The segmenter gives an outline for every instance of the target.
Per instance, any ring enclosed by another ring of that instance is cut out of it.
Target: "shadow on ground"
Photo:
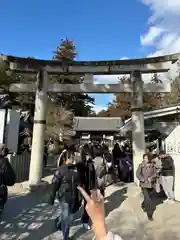
[[[47,205],[42,194],[38,194],[38,201],[37,198],[37,193],[31,193],[24,196],[10,196],[5,208],[0,225],[0,232],[4,234],[0,234],[0,239],[9,239],[7,240],[16,239],[42,239],[51,234],[54,230],[53,222],[53,218],[55,213],[55,209]]]
[[[164,200],[167,198],[164,192],[164,191],[159,192],[161,193],[155,193],[157,192],[153,191],[151,197],[152,195],[152,202],[153,214],[153,216],[156,210],[159,205],[163,204]],[[142,192],[140,192],[140,202],[142,210],[145,211],[142,207],[143,200],[144,198]]]
[[[47,204],[47,193],[42,192],[36,193],[25,194],[24,196],[18,196],[14,195],[10,196],[4,211],[0,225],[0,240],[18,240],[22,239],[29,240],[45,240],[56,239],[61,240],[61,233],[56,231],[54,227],[54,220],[57,215],[57,205],[52,207]],[[160,239],[167,240],[171,239],[175,240],[180,239],[180,236],[177,235],[178,231],[174,228],[170,227],[165,229],[157,229],[149,225],[149,222],[141,224],[137,221],[137,217],[134,217],[132,213],[127,208],[119,209],[119,207],[126,198],[127,189],[126,185],[106,198],[107,202],[105,203],[106,215],[112,212],[107,219],[107,224],[109,230],[122,236],[123,240],[137,239],[138,240],[151,240]],[[87,233],[81,226],[80,218],[82,213],[82,208],[76,215],[72,223],[71,233],[70,235],[75,239],[92,239],[93,234],[91,231]]]
[[[154,192],[153,199],[154,212],[155,212],[157,207],[162,204],[163,204],[164,200],[167,198],[164,192],[165,191],[162,191],[159,193]]]
[[[58,207],[56,203],[55,206],[49,206],[47,203],[48,195],[42,192],[38,193],[30,193],[23,196],[19,196],[13,195],[9,196],[9,199],[5,207],[0,224],[0,240],[12,240],[19,239],[33,240],[52,239],[51,237],[53,234],[53,239],[61,239],[61,233],[56,231],[54,224],[54,220],[57,216],[57,211]],[[76,221],[74,221],[74,226],[76,225]]]
[[[114,210],[118,208],[119,208],[123,201],[127,199],[127,195],[126,197],[127,192],[127,188],[126,186],[114,192],[109,196],[104,200],[106,200],[105,205],[105,211],[106,217]]]
[[[105,199],[105,211],[106,217],[113,211],[120,207],[121,203],[127,198],[125,195],[127,192],[127,187],[123,187],[122,189],[119,189],[111,194],[111,195],[106,198]],[[77,230],[73,236],[73,239],[81,239],[82,236],[84,237],[82,239],[86,239],[86,234],[92,236],[94,235],[92,231],[88,234],[87,232],[89,232],[83,228],[79,228],[78,231]],[[81,211],[77,214],[75,222],[77,223],[77,222],[81,223],[81,214],[83,209],[81,209]],[[87,239],[89,239],[88,237]]]

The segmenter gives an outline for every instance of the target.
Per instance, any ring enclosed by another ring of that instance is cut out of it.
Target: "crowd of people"
[[[116,236],[109,232],[107,230],[105,222],[104,209],[104,201],[105,187],[104,183],[103,178],[106,173],[106,168],[104,167],[104,163],[103,156],[105,147],[106,146],[88,143],[87,145],[85,144],[81,150],[81,161],[75,162],[74,159],[74,151],[70,148],[66,148],[61,155],[60,164],[55,173],[52,180],[52,190],[49,199],[49,204],[53,205],[56,198],[58,199],[59,203],[59,213],[55,223],[57,230],[61,230],[63,234],[63,239],[65,240],[69,239],[70,224],[72,215],[78,211],[82,204],[82,195],[84,200],[84,204],[83,211],[81,219],[82,223],[82,226],[88,230],[92,228],[95,234],[97,240],[101,240],[110,239],[122,239],[118,236]],[[90,226],[90,219],[92,223],[92,226]]]
[[[80,157],[80,161],[75,161],[74,146],[66,147],[61,154],[58,160],[58,166],[57,170],[54,175],[52,182],[53,186],[49,201],[50,204],[54,204],[56,196],[58,196],[60,209],[59,216],[56,220],[56,228],[63,231],[64,240],[68,239],[70,226],[71,215],[78,211],[81,205],[82,200],[77,191],[77,187],[81,189],[81,193],[86,194],[84,198],[84,204],[83,211],[81,219],[82,225],[85,229],[89,230],[91,229],[90,222],[90,218],[89,214],[87,210],[87,195],[93,197],[93,201],[95,201],[95,194],[98,197],[105,197],[105,175],[109,174],[113,176],[116,168],[118,171],[118,177],[120,181],[126,182],[132,180],[132,154],[129,147],[120,148],[118,143],[115,144],[114,148],[111,153],[109,149],[105,143],[93,142],[89,142],[79,147]],[[113,234],[109,233],[109,238]],[[97,190],[94,192],[95,188]]]
[[[80,147],[80,162],[74,162],[74,152],[71,148],[66,148],[61,156],[60,165],[53,177],[53,186],[50,198],[50,204],[53,204],[56,196],[58,196],[60,209],[59,216],[56,220],[56,228],[63,232],[64,240],[68,239],[71,219],[71,215],[78,211],[82,203],[82,199],[77,190],[78,188],[83,196],[84,202],[84,207],[81,220],[83,227],[88,230],[91,229],[90,218],[92,222],[92,228],[94,231],[97,239],[122,239],[118,236],[113,236],[113,234],[108,232],[105,225],[103,198],[105,195],[105,186],[104,177],[107,173],[114,174],[114,169],[117,168],[118,176],[119,180],[124,182],[133,181],[132,153],[130,147],[126,145],[122,148],[117,142],[110,154],[107,144],[101,143],[103,144],[90,142]],[[161,152],[160,154],[155,156],[149,153],[143,155],[141,164],[139,166],[136,172],[136,177],[138,178],[144,199],[142,203],[142,208],[146,213],[149,220],[152,221],[153,219],[154,206],[153,201],[153,192],[160,192],[160,183],[167,197],[166,201],[173,202],[174,200],[173,184],[174,178],[174,165],[171,157]]]
[[[102,240],[121,239],[121,237],[107,231],[104,212],[104,201],[106,184],[105,183],[105,177],[107,174],[114,175],[115,170],[117,169],[117,178],[123,182],[128,182],[133,180],[132,152],[127,144],[123,147],[116,143],[111,153],[106,143],[88,142],[79,148],[80,156],[80,160],[75,159],[75,146],[66,146],[62,152],[58,161],[58,166],[53,176],[51,192],[49,198],[49,204],[53,205],[56,199],[59,205],[59,213],[55,223],[56,229],[62,231],[64,239],[65,240],[69,239],[70,224],[72,217],[81,207],[83,202],[83,211],[81,219],[83,227],[88,230],[92,229],[94,232],[97,240]],[[174,191],[173,191],[175,171],[173,160],[170,156],[161,151],[158,155],[153,155],[149,152],[142,155],[142,161],[139,165],[136,171],[136,176],[139,182],[144,199],[141,205],[149,220],[153,221],[154,206],[153,202],[154,192],[160,193],[162,187],[166,196],[165,202],[174,202]],[[7,186],[12,186],[15,184],[16,178],[14,171],[7,158],[8,151],[3,143],[0,146],[0,217],[8,198],[8,190]]]

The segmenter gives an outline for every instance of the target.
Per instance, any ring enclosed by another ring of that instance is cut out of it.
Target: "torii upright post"
[[[29,179],[29,185],[31,186],[36,185],[41,181],[42,175],[43,165],[44,145],[44,139],[46,120],[46,115],[47,91],[48,73],[44,70],[40,70],[37,76],[37,86],[35,104],[34,122],[33,129],[33,137],[32,141],[31,158],[30,166]]]
[[[132,107],[131,105],[132,113],[132,142],[133,156],[134,182],[138,184],[138,181],[136,177],[136,170],[138,166],[142,159],[143,155],[145,152],[145,145],[144,126],[144,121],[143,102],[143,82],[141,76],[141,72],[139,71],[134,71],[131,73],[131,77],[132,89],[133,89],[132,94]]]

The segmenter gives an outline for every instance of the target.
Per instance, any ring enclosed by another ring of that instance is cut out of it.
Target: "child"
[[[56,221],[56,227],[58,230],[62,230],[64,240],[68,240],[70,227],[70,223],[71,215],[77,211],[80,207],[82,202],[82,199],[77,188],[81,184],[79,172],[76,165],[73,165],[73,152],[70,150],[66,150],[63,154],[63,163],[56,171],[53,177],[52,182],[52,191],[50,196],[49,203],[53,206],[56,195],[59,202],[59,205],[60,213]]]

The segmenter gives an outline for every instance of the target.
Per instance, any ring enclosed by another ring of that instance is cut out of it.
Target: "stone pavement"
[[[121,186],[115,185],[107,188],[105,205],[106,213],[106,220],[108,228],[115,233],[117,233],[122,236],[124,240],[144,240],[142,239],[151,240],[159,239],[158,240],[174,239],[172,240],[180,239],[180,232],[179,228],[180,224],[180,203],[168,204],[159,204],[156,209],[154,216],[154,222],[149,222],[140,207],[140,194],[139,189],[132,184]],[[22,239],[29,240],[61,240],[62,236],[60,232],[55,232],[54,225],[54,219],[56,215],[57,206],[53,207],[47,205],[47,191],[42,191],[38,193],[32,193],[24,192],[21,187],[16,186],[10,189],[10,196],[0,226],[0,240],[18,240]],[[90,231],[85,233],[80,224],[80,214],[79,212],[72,222],[71,235],[74,239],[83,240],[81,239],[89,240],[93,238],[93,233]]]

